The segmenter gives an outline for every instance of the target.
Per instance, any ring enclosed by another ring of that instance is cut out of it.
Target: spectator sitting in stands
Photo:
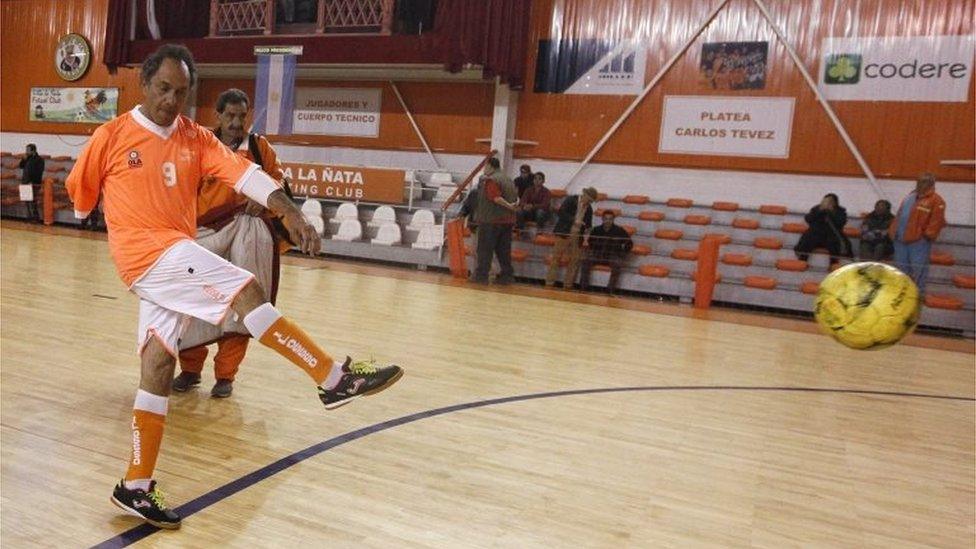
[[[859,259],[867,261],[879,261],[889,258],[893,253],[893,243],[888,234],[888,230],[894,217],[891,212],[891,203],[886,200],[878,200],[875,205],[874,210],[863,219],[861,226],[861,232],[859,250]]]
[[[842,231],[847,219],[846,209],[839,205],[839,200],[836,194],[831,193],[824,196],[820,204],[812,208],[805,218],[809,228],[801,237],[794,250],[798,259],[806,261],[810,253],[817,248],[826,248],[831,256],[829,261],[832,265],[839,261],[839,257],[852,257],[851,244],[847,237],[843,235]]]
[[[520,165],[520,174],[513,181],[516,187],[518,195],[520,198],[525,191],[533,185],[533,174],[530,165],[526,164]]]
[[[593,266],[602,264],[610,266],[611,272],[607,288],[610,294],[614,295],[622,266],[633,245],[633,241],[625,229],[615,224],[615,212],[607,211],[602,216],[603,224],[592,229],[584,241],[588,244],[587,254],[582,263],[580,285],[582,290],[588,290],[590,281],[590,274]]]
[[[545,180],[545,175],[541,172],[536,172],[533,177],[533,185],[524,191],[521,195],[519,207],[517,214],[517,228],[520,230],[524,229],[526,221],[532,221],[536,223],[538,227],[542,227],[549,219],[551,207],[551,192],[544,186]]]

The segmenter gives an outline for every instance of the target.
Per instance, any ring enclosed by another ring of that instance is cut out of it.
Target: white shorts
[[[238,293],[254,278],[252,274],[232,264],[190,240],[183,240],[171,246],[160,257],[130,288],[140,299],[138,353],[142,352],[151,335],[155,335],[171,354],[178,356],[179,340],[192,317],[217,325],[222,323]]]

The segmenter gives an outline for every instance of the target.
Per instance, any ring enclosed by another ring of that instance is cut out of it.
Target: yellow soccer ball
[[[917,324],[920,312],[920,301],[918,289],[910,277],[893,267],[881,263],[863,262],[846,265],[829,274],[821,283],[816,297],[814,313],[816,320],[822,331],[848,347],[856,349],[879,349],[895,344],[912,331]]]

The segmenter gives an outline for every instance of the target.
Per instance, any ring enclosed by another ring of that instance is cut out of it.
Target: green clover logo
[[[859,82],[862,57],[860,54],[832,54],[827,57],[824,82],[827,84],[855,84]]]

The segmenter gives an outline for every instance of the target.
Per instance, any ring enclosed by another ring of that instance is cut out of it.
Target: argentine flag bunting
[[[294,100],[294,85],[297,59],[296,55],[257,55],[258,59],[254,113],[252,132],[270,135],[290,135],[292,131]]]

